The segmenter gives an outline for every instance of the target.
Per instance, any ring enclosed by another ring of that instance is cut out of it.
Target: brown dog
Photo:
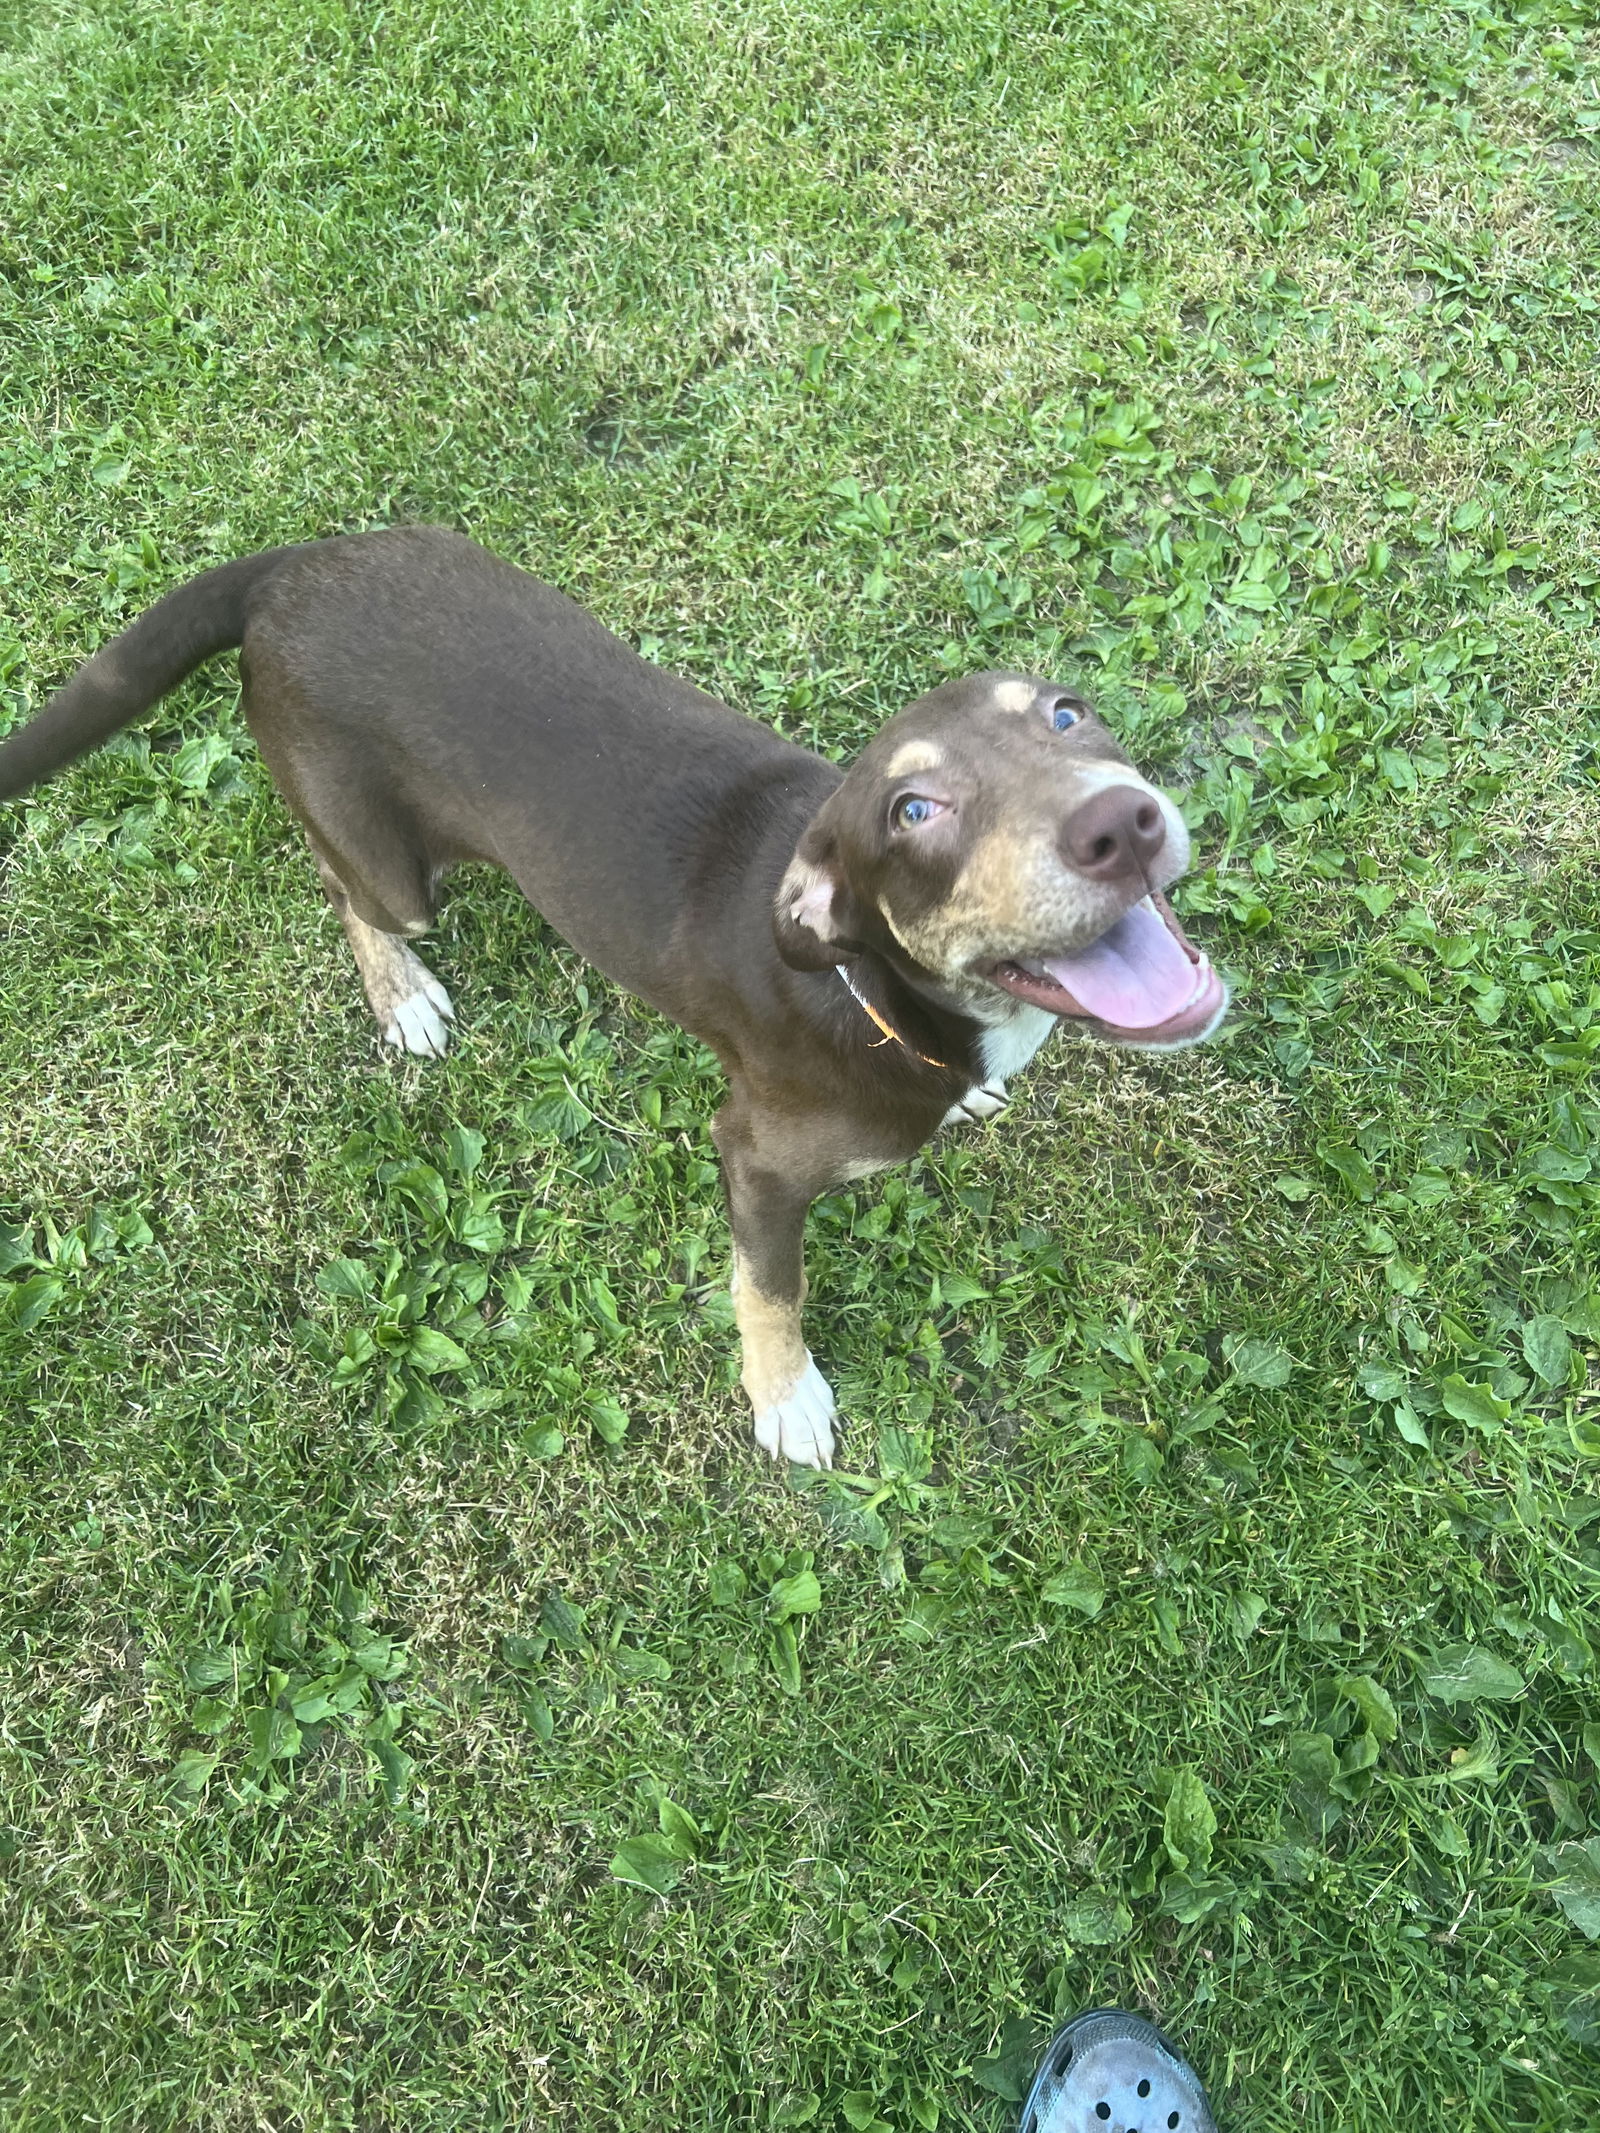
[[[714,1123],[733,1231],[733,1291],[757,1439],[772,1455],[825,1466],[833,1456],[833,1396],[801,1340],[804,1217],[815,1196],[908,1158],[941,1124],[991,1115],[1059,1017],[1103,1043],[1170,1048],[1209,1036],[1226,1012],[1225,986],[1182,931],[1161,893],[1188,865],[1187,829],[1074,691],[1038,678],[994,672],[939,686],[892,719],[846,774],[645,661],[565,597],[453,533],[416,527],[269,551],[208,572],[171,594],[96,655],[27,727],[0,745],[0,800],[18,794],[138,716],[211,653],[240,645],[244,711],[265,760],[305,829],[385,1041],[415,1053],[443,1053],[453,1012],[447,993],[408,944],[431,926],[440,878],[460,861],[498,862],[563,937],[607,974],[713,1047],[731,1086]]]

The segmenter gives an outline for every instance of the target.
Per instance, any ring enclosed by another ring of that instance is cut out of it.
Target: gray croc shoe
[[[1116,2010],[1098,2009],[1077,2016],[1058,2031],[1047,2048],[1024,2103],[1018,2133],[1218,2133],[1199,2079],[1160,2030],[1142,2018]]]

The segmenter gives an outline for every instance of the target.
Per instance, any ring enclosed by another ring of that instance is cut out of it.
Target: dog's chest
[[[1054,1026],[1056,1018],[1042,1009],[1020,1004],[1013,1015],[984,1031],[980,1044],[981,1077],[946,1114],[943,1124],[954,1125],[990,1118],[1006,1105],[1008,1079],[1029,1063]]]
[[[1042,1009],[1019,1003],[1016,1011],[1004,1022],[986,1030],[981,1041],[984,1084],[1003,1083],[1029,1063],[1056,1025],[1056,1017]]]

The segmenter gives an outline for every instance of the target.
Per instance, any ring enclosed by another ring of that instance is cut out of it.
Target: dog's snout
[[[1148,791],[1129,784],[1108,786],[1081,803],[1068,817],[1061,830],[1060,842],[1063,854],[1076,871],[1096,881],[1126,884],[1145,877],[1167,840],[1165,816],[1157,799]]]

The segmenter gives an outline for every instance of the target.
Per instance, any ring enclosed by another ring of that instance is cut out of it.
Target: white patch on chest
[[[980,1041],[984,1084],[1003,1083],[1029,1063],[1056,1025],[1057,1017],[1040,1008],[1020,1002],[1005,1020],[986,1029]]]
[[[980,1040],[980,1057],[983,1075],[946,1114],[941,1124],[948,1126],[980,1121],[994,1116],[1007,1105],[1007,1079],[1027,1065],[1050,1033],[1057,1018],[1043,1010],[1021,1003],[1003,1021],[986,1028]]]

